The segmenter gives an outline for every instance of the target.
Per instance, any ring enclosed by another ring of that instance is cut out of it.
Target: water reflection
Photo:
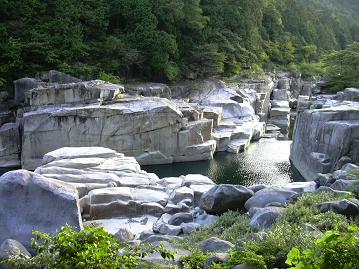
[[[302,177],[295,172],[291,167],[289,160],[290,147],[291,141],[280,141],[273,139],[263,139],[258,142],[251,144],[247,151],[237,155],[225,153],[216,153],[214,160],[188,163],[178,163],[167,165],[144,166],[143,169],[149,172],[154,172],[160,177],[178,176],[192,173],[197,173],[207,175],[218,183],[242,184],[247,186],[260,183],[274,185],[283,185],[286,183],[294,181],[303,181]]]

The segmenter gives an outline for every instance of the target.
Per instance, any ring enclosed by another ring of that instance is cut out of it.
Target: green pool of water
[[[206,175],[212,179],[217,183],[239,184],[247,186],[256,184],[283,185],[289,182],[298,181],[305,181],[292,167],[289,160],[290,147],[291,141],[279,141],[275,139],[262,139],[259,141],[251,144],[246,152],[241,153],[237,155],[228,153],[215,153],[214,160],[184,163],[177,163],[165,165],[159,165],[143,166],[142,169],[148,172],[156,173],[160,178],[190,174],[201,174]]]

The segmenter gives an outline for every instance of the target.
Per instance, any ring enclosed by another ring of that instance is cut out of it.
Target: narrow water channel
[[[280,141],[273,138],[269,139],[263,139],[250,145],[246,152],[241,153],[237,155],[226,153],[216,153],[214,160],[184,163],[177,163],[165,165],[159,165],[143,166],[142,169],[148,172],[156,173],[160,178],[165,177],[177,176],[189,174],[200,174],[207,175],[217,183],[227,184],[239,184],[247,186],[258,184],[278,185],[279,186],[284,185],[289,182],[305,180],[291,166],[289,159],[290,147],[291,141]]]

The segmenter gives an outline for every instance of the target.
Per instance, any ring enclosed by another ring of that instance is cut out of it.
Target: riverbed
[[[295,170],[290,164],[289,157],[291,140],[280,141],[273,138],[268,139],[262,139],[258,142],[252,143],[246,151],[237,155],[228,153],[216,153],[213,160],[194,162],[169,164],[165,165],[159,165],[143,166],[142,169],[148,172],[152,172],[156,174],[161,178],[165,177],[178,176],[189,174],[203,174],[213,179],[216,183],[227,184],[239,184],[247,186],[258,184],[264,184],[282,186],[289,182],[298,181],[305,181]]]

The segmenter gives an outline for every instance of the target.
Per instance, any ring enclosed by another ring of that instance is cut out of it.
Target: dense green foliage
[[[350,226],[347,231],[343,232],[335,231],[330,231],[324,234],[324,235],[321,239],[317,240],[315,246],[302,252],[297,248],[293,248],[288,255],[287,264],[295,267],[290,268],[301,269],[319,269],[323,268],[330,269],[335,269],[339,268],[348,269],[355,269],[359,268],[359,252],[357,251],[359,247],[359,228],[356,226]]]
[[[183,77],[193,78],[207,76],[241,74],[279,66],[287,66],[294,63],[301,64],[316,62],[323,51],[343,49],[347,44],[359,40],[359,26],[357,12],[359,4],[356,0],[250,0],[80,0],[47,1],[35,0],[0,0],[0,84],[9,83],[15,78],[32,75],[36,72],[54,68],[78,76],[90,78],[98,77],[101,72],[114,75],[126,79],[134,77],[158,80],[172,80]]]
[[[359,43],[355,42],[347,46],[346,50],[336,51],[331,53],[325,57],[324,61],[326,66],[327,74],[329,81],[328,90],[335,92],[344,89],[348,87],[359,87]]]
[[[158,252],[165,258],[173,258],[172,254],[166,251],[160,247],[156,248],[151,246],[133,247],[126,247],[114,237],[101,228],[86,227],[85,229],[78,232],[69,227],[63,227],[56,236],[52,236],[38,232],[34,232],[35,237],[32,242],[32,246],[36,251],[37,255],[31,258],[17,257],[4,261],[5,265],[12,269],[116,269],[123,268],[129,269],[138,268],[141,263],[141,259],[151,253]]]
[[[306,194],[299,198],[296,203],[288,206],[286,211],[268,231],[254,234],[250,227],[248,218],[235,212],[229,212],[220,217],[219,220],[208,229],[201,230],[192,234],[185,239],[182,246],[192,250],[194,254],[184,260],[189,265],[193,264],[195,266],[187,268],[194,269],[203,268],[203,261],[206,256],[194,248],[198,242],[209,237],[214,236],[224,239],[223,235],[232,234],[225,239],[236,244],[236,248],[231,251],[228,263],[215,265],[213,268],[218,269],[231,269],[235,266],[241,264],[245,264],[257,269],[278,268],[286,268],[287,255],[291,250],[297,254],[296,259],[291,262],[293,266],[298,259],[306,259],[298,253],[306,253],[307,249],[318,252],[316,241],[322,237],[322,233],[331,230],[336,231],[335,234],[345,235],[345,237],[338,239],[338,243],[334,246],[328,246],[326,255],[334,248],[339,252],[344,243],[347,231],[353,224],[358,225],[358,220],[351,220],[333,212],[321,213],[316,206],[321,202],[338,200],[348,198],[350,195],[335,195],[327,193],[321,193],[319,194]],[[333,260],[345,256],[336,256],[334,251]],[[309,267],[307,269],[327,268],[327,267]],[[343,252],[350,249],[342,248]],[[238,219],[240,223],[236,225]],[[335,268],[343,268],[339,266]],[[352,258],[356,257],[354,254]]]

